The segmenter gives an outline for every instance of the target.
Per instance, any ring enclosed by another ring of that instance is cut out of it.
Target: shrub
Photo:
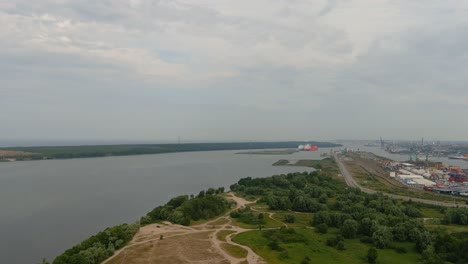
[[[317,225],[315,228],[318,233],[325,234],[328,232],[328,225],[324,223]]]
[[[376,263],[377,257],[378,257],[378,253],[376,249],[377,248],[371,247],[373,248],[369,248],[368,252],[366,257],[368,262],[369,263],[373,264]]]
[[[288,223],[294,223],[295,221],[295,215],[291,214],[288,214],[284,216],[283,220]]]

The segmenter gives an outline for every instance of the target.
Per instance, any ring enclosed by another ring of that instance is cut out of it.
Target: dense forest
[[[101,262],[114,254],[115,250],[120,249],[128,243],[138,231],[140,226],[138,222],[130,225],[124,224],[108,228],[89,238],[77,245],[67,250],[53,261],[53,264],[97,264]]]
[[[266,178],[244,178],[231,186],[231,190],[240,194],[257,196],[259,204],[266,204],[270,210],[275,210],[313,213],[309,225],[315,227],[316,232],[326,234],[331,227],[339,230],[339,234],[326,240],[326,245],[342,250],[346,248],[346,239],[358,239],[362,242],[378,249],[392,248],[403,255],[407,249],[397,246],[398,242],[412,243],[414,247],[421,255],[422,262],[427,264],[448,262],[455,263],[468,263],[468,232],[459,233],[450,232],[440,224],[438,228],[427,228],[421,218],[421,208],[429,208],[437,210],[444,214],[443,224],[449,224],[468,225],[468,208],[445,208],[417,203],[411,201],[403,202],[391,199],[381,194],[366,194],[355,188],[348,187],[341,181],[334,179],[325,173],[314,172],[310,173],[297,173],[280,176],[274,176]],[[288,230],[283,228],[282,230],[272,230],[264,231],[264,236],[268,237],[270,249],[280,251],[280,256],[287,256],[289,252],[280,244],[297,243],[305,241],[302,234],[298,234],[294,229]],[[245,217],[244,222],[252,221],[252,213],[248,210],[236,212],[233,217]],[[294,222],[294,215],[285,215],[284,221]],[[255,225],[258,219],[253,219]]]
[[[288,148],[297,148],[298,145],[306,143],[316,145],[319,147],[338,147],[342,145],[326,142],[303,142],[290,141],[286,142],[249,142],[227,143],[198,143],[176,144],[148,144],[126,145],[103,145],[67,146],[45,147],[23,147],[3,148],[6,150],[20,151],[34,153],[34,155],[21,156],[15,157],[19,160],[26,159],[63,159],[89,157],[118,156],[165,153],[178,152],[201,151],[232,150],[259,149]]]
[[[191,221],[196,221],[202,219],[209,219],[221,214],[230,208],[231,204],[223,197],[216,195],[224,192],[224,187],[217,188],[219,189],[210,188],[206,191],[202,191],[195,197],[190,197],[187,195],[183,195],[173,198],[165,205],[157,207],[141,218],[140,223],[144,225],[162,221],[169,221],[173,223],[184,225],[190,225]]]

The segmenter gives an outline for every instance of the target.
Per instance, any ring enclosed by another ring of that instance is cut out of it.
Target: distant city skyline
[[[340,138],[361,139],[384,139],[468,140],[468,46],[468,1],[303,0],[285,1],[256,0],[252,1],[203,0],[199,1],[176,0],[54,1],[0,0],[0,142],[25,141],[59,142],[66,141],[94,142],[99,141],[177,142],[178,135],[185,142],[225,141],[332,140]]]

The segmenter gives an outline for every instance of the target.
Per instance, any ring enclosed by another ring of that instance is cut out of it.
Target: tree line
[[[115,250],[120,249],[128,243],[138,231],[140,227],[139,223],[129,225],[124,224],[108,228],[89,238],[68,250],[54,259],[53,264],[98,264],[114,254]]]
[[[224,198],[216,194],[224,192],[224,187],[217,188],[219,189],[210,188],[206,191],[202,191],[195,197],[193,196],[183,195],[172,198],[167,204],[155,208],[140,219],[140,223],[143,225],[164,221],[169,221],[173,223],[184,225],[190,225],[191,221],[196,221],[202,219],[209,219],[221,214],[230,208],[231,204]]]

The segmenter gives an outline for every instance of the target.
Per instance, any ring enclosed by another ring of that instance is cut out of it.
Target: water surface
[[[240,155],[233,151],[216,151],[162,154],[135,156],[16,162],[0,162],[0,263],[19,264],[38,263],[44,256],[50,260],[68,248],[106,227],[127,222],[133,222],[153,208],[164,203],[173,196],[181,194],[197,194],[201,190],[210,187],[228,186],[244,177],[264,177],[276,174],[307,170],[306,168],[290,167],[276,167],[270,165],[280,159],[319,159],[320,153],[330,151],[323,148],[320,152],[303,152],[290,155]]]

